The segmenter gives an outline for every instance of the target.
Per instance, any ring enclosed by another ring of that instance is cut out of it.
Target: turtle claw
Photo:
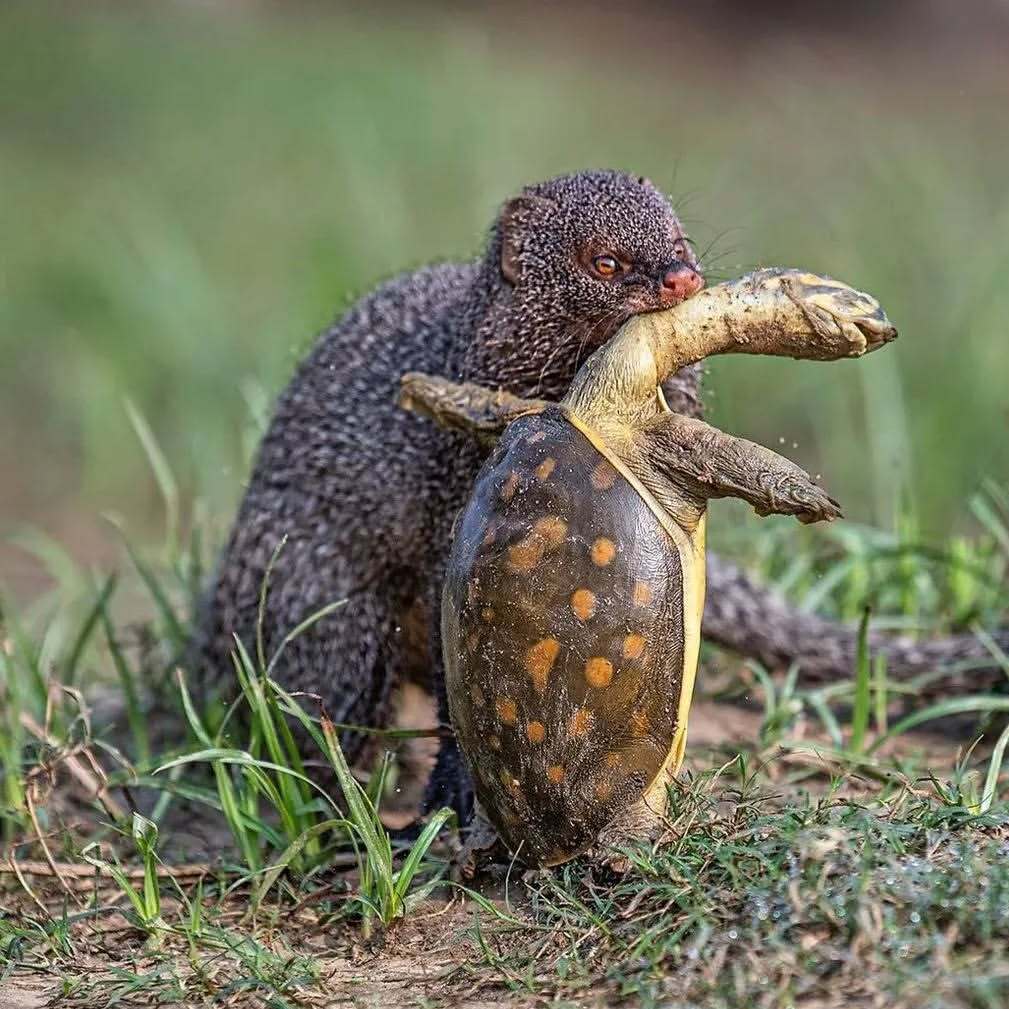
[[[451,875],[456,882],[469,883],[489,867],[501,860],[495,856],[502,854],[503,846],[495,830],[477,806],[472,819],[463,833],[464,839],[460,848],[452,860]]]
[[[800,285],[801,304],[808,318],[823,327],[838,332],[848,345],[849,355],[857,357],[875,350],[896,339],[897,331],[887,317],[879,302],[871,296],[841,284],[834,285],[825,278],[815,278],[818,282],[814,285]]]
[[[829,522],[843,517],[840,504],[817,485],[811,483],[808,495],[802,495],[801,508],[796,512],[796,516],[801,524],[810,524],[822,521]]]

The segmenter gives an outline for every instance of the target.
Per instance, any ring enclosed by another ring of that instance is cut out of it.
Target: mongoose
[[[570,174],[527,187],[502,207],[482,257],[472,263],[431,266],[397,277],[365,297],[322,334],[278,402],[201,616],[197,642],[204,677],[229,677],[234,633],[251,645],[255,638],[261,585],[272,554],[286,535],[271,575],[263,629],[268,654],[299,623],[334,599],[347,602],[288,645],[276,675],[288,688],[319,694],[334,721],[373,727],[387,722],[392,687],[403,679],[424,682],[439,696],[440,717],[447,725],[438,630],[440,589],[455,515],[465,501],[484,454],[469,438],[442,430],[396,406],[400,375],[416,370],[551,400],[561,399],[579,364],[631,315],[675,305],[702,287],[701,267],[668,199],[647,179],[613,170]],[[805,676],[824,679],[849,676],[856,651],[853,630],[791,609],[730,564],[711,556],[703,633],[710,639],[776,668],[799,660]],[[968,637],[922,645],[878,637],[873,645],[888,652],[890,676],[908,676],[948,660],[969,660],[994,666],[981,644]],[[471,793],[454,742],[446,736],[428,789],[427,804],[450,804],[466,816]],[[699,371],[692,366],[663,386],[675,412],[700,417]],[[362,735],[344,734],[349,759],[361,753]]]

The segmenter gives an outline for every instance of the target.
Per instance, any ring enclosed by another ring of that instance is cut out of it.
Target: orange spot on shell
[[[551,457],[547,457],[536,469],[535,473],[537,478],[540,482],[545,482],[550,476],[554,470],[557,462]]]
[[[500,494],[501,499],[507,503],[513,498],[520,484],[520,476],[516,471],[511,471],[501,487]]]
[[[554,764],[547,767],[546,775],[549,781],[554,784],[560,784],[564,779],[566,775],[564,767],[558,764]]]
[[[639,709],[632,713],[630,720],[630,727],[632,735],[638,737],[646,735],[650,728],[650,717],[647,711]]]
[[[635,583],[633,590],[633,601],[636,606],[647,606],[652,600],[652,591],[647,582],[639,581]]]
[[[616,481],[618,475],[616,469],[606,460],[602,460],[593,469],[590,479],[592,486],[597,490],[602,491],[610,489]]]
[[[611,797],[613,789],[611,782],[605,780],[601,780],[596,785],[594,789],[594,794],[596,799],[602,802],[606,801]]]
[[[605,567],[611,563],[616,554],[616,547],[612,540],[604,537],[601,537],[596,539],[592,545],[591,552],[591,556],[593,563],[600,567]]]
[[[541,694],[545,691],[548,681],[550,672],[560,650],[560,644],[556,639],[548,638],[538,642],[527,650],[525,657],[525,668],[532,680],[535,689]]]
[[[607,767],[614,768],[620,766],[623,760],[623,754],[619,751],[609,751],[605,756],[604,761]]]
[[[481,618],[486,623],[491,623],[495,618],[495,611],[490,607],[485,607],[481,612]]]
[[[497,699],[495,705],[497,714],[503,723],[510,725],[514,724],[517,720],[518,712],[517,706],[514,700],[505,697]]]
[[[594,615],[596,608],[596,596],[589,590],[584,588],[580,588],[573,593],[571,597],[571,607],[574,614],[579,620],[584,621],[589,619]]]
[[[569,736],[574,737],[579,737],[584,735],[591,729],[594,719],[592,712],[584,708],[580,708],[570,717],[567,728]]]
[[[537,520],[533,529],[534,534],[545,542],[548,549],[554,549],[563,543],[567,534],[568,527],[566,522],[558,516],[547,516]]]
[[[535,535],[531,534],[509,547],[507,553],[507,565],[512,571],[520,573],[527,573],[533,570],[542,558],[545,550],[545,543],[543,539]]]
[[[640,634],[632,633],[625,638],[623,644],[623,655],[625,659],[632,660],[638,659],[644,654],[646,642],[644,637]]]
[[[527,737],[531,743],[536,744],[542,743],[545,737],[545,728],[542,722],[536,721],[531,721],[527,723],[526,730]]]
[[[610,661],[602,657],[597,656],[591,658],[586,662],[584,671],[585,679],[591,687],[599,689],[609,686],[612,680],[613,672],[613,666]]]

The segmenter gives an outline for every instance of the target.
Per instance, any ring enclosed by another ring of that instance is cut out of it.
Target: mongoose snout
[[[666,271],[662,279],[661,299],[664,305],[669,306],[677,305],[699,291],[704,285],[704,279],[698,271],[689,265],[685,264],[676,264]]]

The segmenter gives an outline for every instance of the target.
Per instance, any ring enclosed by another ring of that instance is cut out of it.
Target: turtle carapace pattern
[[[681,764],[698,653],[705,589],[705,525],[708,499],[732,496],[748,501],[761,514],[791,514],[806,523],[837,518],[840,507],[805,471],[770,450],[670,410],[659,388],[667,376],[714,353],[758,353],[821,360],[858,356],[884,345],[897,334],[874,299],[828,278],[793,270],[764,270],[702,292],[674,309],[634,318],[585,362],[558,406],[417,373],[404,376],[401,404],[485,441],[499,439],[457,521],[442,601],[442,642],[449,707],[459,744],[473,773],[479,806],[510,850],[531,864],[557,864],[590,848],[597,839],[615,840],[658,829],[668,801],[667,783]]]
[[[587,847],[618,812],[639,797],[660,772],[674,743],[683,659],[682,563],[668,532],[637,491],[558,408],[517,420],[506,432],[480,476],[457,526],[445,593],[443,646],[461,660],[447,665],[449,706],[458,737],[473,769],[488,817],[511,850],[532,846],[526,855],[545,865],[560,861]]]

